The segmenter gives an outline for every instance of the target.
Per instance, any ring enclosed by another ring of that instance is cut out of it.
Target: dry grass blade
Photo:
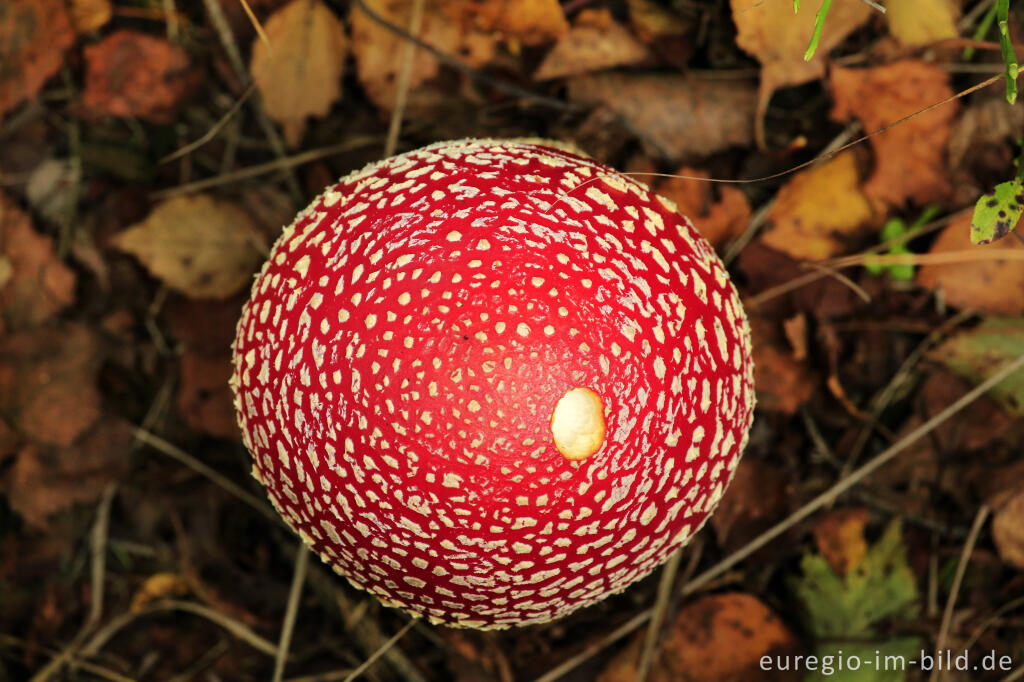
[[[296,619],[300,597],[307,573],[310,553],[304,543],[300,542],[295,564],[294,572],[278,647],[273,677],[273,682],[278,682],[282,679],[288,652]]]
[[[674,585],[683,552],[681,548],[672,555],[664,568],[659,583],[656,599],[637,670],[636,682],[645,682],[656,654],[664,619],[667,612],[672,589]]]
[[[242,7],[258,36],[261,41],[269,47],[270,43],[265,31],[252,10],[247,0],[239,0]]]
[[[403,49],[401,69],[398,76],[396,102],[390,121],[384,152],[384,157],[390,157],[395,153],[408,96],[410,77],[417,46],[414,42],[410,41],[405,44]],[[418,37],[421,29],[424,10],[425,0],[413,0],[409,25],[409,36]]]
[[[255,84],[250,84],[243,93],[230,108],[204,135],[190,143],[167,155],[160,159],[159,164],[163,165],[184,156],[201,147],[216,137],[216,136],[233,117],[255,90]]]
[[[363,663],[345,677],[343,682],[352,682],[359,677],[368,669],[383,655],[390,649],[416,624],[416,620],[412,619],[400,630],[377,650]]]

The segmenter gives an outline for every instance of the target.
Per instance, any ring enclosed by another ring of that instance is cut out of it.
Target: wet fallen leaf
[[[100,395],[94,383],[102,360],[98,337],[86,327],[76,324],[64,324],[56,328],[42,327],[5,336],[0,346],[0,412],[21,434],[45,444],[69,446],[100,417]]]
[[[936,291],[941,291],[945,301],[954,307],[963,308],[973,308],[996,315],[1024,315],[1024,271],[1019,261],[999,260],[981,260],[925,265],[920,268],[917,278],[918,285]],[[983,246],[972,246],[970,239],[971,214],[967,214],[949,224],[931,245],[930,253],[939,254],[952,251],[975,250],[1024,250],[1024,244],[1013,238],[1005,239]]]
[[[264,26],[270,45],[257,38],[253,43],[250,70],[268,116],[282,125],[286,141],[293,147],[300,143],[308,116],[324,116],[342,94],[341,83],[347,52],[347,41],[342,23],[326,5],[318,0],[293,0],[268,18]]]
[[[880,539],[870,547],[860,563],[844,576],[837,575],[822,556],[807,553],[801,560],[802,575],[792,581],[792,589],[805,612],[809,632],[819,638],[861,637],[872,633],[876,625],[890,617],[914,618],[918,609],[916,579],[907,563],[900,522],[896,520],[890,523]]]
[[[963,332],[946,341],[929,354],[951,370],[975,383],[979,383],[1000,369],[1003,365],[1019,356],[1024,348],[1024,318],[987,318],[978,326]],[[1017,372],[995,386],[988,394],[1010,412],[1019,416],[1024,415],[1024,374]]]
[[[819,165],[800,172],[779,191],[775,205],[769,217],[771,227],[762,238],[765,244],[798,260],[821,260],[841,253],[848,248],[847,240],[860,233],[872,216],[872,208],[868,198],[861,193],[855,151],[846,151]]]
[[[159,204],[145,220],[117,235],[113,241],[114,246],[137,257],[152,274],[173,289],[195,298],[225,298],[238,292],[250,283],[253,272],[263,259],[265,246],[261,242],[252,219],[246,212],[231,202],[200,194],[169,199]]]
[[[754,317],[751,321],[754,352],[755,380],[758,404],[761,409],[781,412],[785,414],[793,414],[813,396],[817,382],[815,375],[808,367],[806,363],[795,360],[786,345],[774,322],[766,318]]]
[[[851,508],[831,511],[820,517],[815,524],[813,532],[816,546],[819,552],[836,575],[844,576],[861,563],[868,551],[868,545],[864,535],[867,524],[871,517],[870,511],[863,508]]]
[[[959,36],[956,24],[958,12],[952,0],[889,0],[886,4],[886,17],[891,34],[905,46],[912,47],[926,44],[949,38],[955,38]]]
[[[801,2],[799,12],[794,16],[793,4],[787,0],[731,0],[732,15],[737,29],[736,44],[755,57],[762,65],[757,119],[759,132],[769,99],[778,88],[802,84],[825,75],[825,64],[830,51],[870,18],[873,9],[858,0],[845,0],[833,3],[828,15],[826,25],[815,55],[806,62],[803,57],[813,32],[815,16],[819,2]],[[764,146],[763,134],[758,134],[759,145]]]
[[[188,594],[189,590],[188,584],[183,577],[175,573],[163,572],[149,576],[132,595],[130,606],[131,612],[137,614],[142,612],[146,606],[155,601],[166,598],[175,597],[181,597]]]
[[[1024,570],[1024,489],[1012,497],[995,512],[992,524],[992,531],[993,539],[1001,557],[1005,561],[1019,569]]]
[[[19,452],[6,480],[3,491],[11,507],[30,525],[45,529],[50,517],[77,504],[94,502],[107,484],[126,470],[133,438],[131,425],[114,417],[100,421],[77,441],[73,447],[61,448],[32,444],[26,446]]]
[[[399,58],[408,42],[369,17],[355,4],[350,15],[352,50],[356,60],[358,78],[369,98],[380,108],[388,111],[393,108],[397,90],[397,82],[402,60]],[[459,10],[463,7],[440,0],[428,0],[425,9],[419,39],[447,54],[458,55],[459,61],[474,67],[483,66],[493,58],[497,49],[498,37],[489,32],[482,31],[452,17],[446,9]],[[440,69],[440,60],[420,49],[415,54],[409,74],[409,86],[410,96],[420,86],[438,76]],[[405,0],[367,0],[366,4],[373,11],[394,25],[408,28],[412,4]]]
[[[92,32],[102,27],[111,19],[113,13],[110,0],[70,0],[69,7],[71,14],[72,23],[76,31],[81,34]]]
[[[686,178],[671,178],[658,184],[656,190],[661,195],[673,201],[681,212],[692,220],[700,233],[717,249],[744,232],[748,225],[751,215],[750,205],[742,191],[734,187],[726,186],[715,187],[712,183]],[[706,172],[684,166],[676,171],[677,175],[704,178],[710,177]],[[719,196],[716,201],[714,194],[717,188]]]
[[[63,0],[4,0],[0,5],[0,117],[22,102],[35,97],[46,81],[57,72],[63,62],[64,53],[74,42],[75,36],[67,10]]]
[[[240,436],[228,383],[231,373],[230,354],[206,354],[189,351],[180,358],[181,376],[177,402],[178,410],[190,427],[215,437],[238,440]]]
[[[624,27],[616,21],[608,9],[587,9],[580,12],[569,31],[554,46],[547,54],[534,75],[535,80],[545,80],[583,74],[619,66],[636,64],[648,58],[649,54],[645,46],[640,42]]]
[[[570,100],[590,104],[600,104],[622,117],[631,129],[660,156],[676,159],[704,156],[735,146],[747,145],[752,140],[756,94],[751,83],[702,79],[676,75],[607,73],[582,76],[568,80]]]
[[[107,36],[97,44],[86,47],[84,51],[87,66],[84,91],[81,100],[84,111],[93,116],[137,117],[158,123],[173,123],[178,111],[199,81],[199,73],[191,67],[188,55],[181,49],[165,40],[135,31],[121,30]]]
[[[0,270],[6,269],[5,282],[0,288],[0,327],[15,330],[39,325],[52,317],[74,300],[75,274],[55,256],[51,238],[39,234],[32,228],[29,216],[18,208],[16,203],[0,192],[0,255],[6,263]]]
[[[957,108],[955,103],[948,104],[898,124],[870,140],[875,157],[875,170],[864,186],[864,194],[870,199],[901,207],[909,200],[921,206],[946,199],[951,190],[947,175],[944,151],[949,140]],[[903,60],[881,66],[865,69],[834,68],[830,77],[835,102],[832,117],[841,121],[856,118],[861,121],[866,133],[871,133],[951,96],[948,72],[937,66],[920,60]]]

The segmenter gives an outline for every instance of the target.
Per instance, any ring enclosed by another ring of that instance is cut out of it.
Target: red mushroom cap
[[[746,443],[754,405],[750,340],[746,317],[721,261],[688,220],[646,187],[592,160],[542,145],[511,141],[467,140],[437,144],[391,158],[350,174],[318,198],[282,233],[254,286],[236,332],[232,385],[244,440],[254,459],[254,471],[285,520],[336,571],[389,604],[449,625],[494,628],[548,621],[594,602],[646,575],[699,530],[722,495]]]

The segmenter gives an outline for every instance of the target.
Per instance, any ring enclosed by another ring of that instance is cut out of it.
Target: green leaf
[[[830,8],[831,0],[822,0],[821,4],[815,16],[815,27],[807,50],[805,51],[804,60],[809,61],[813,56],[818,46],[823,31],[824,23]]]
[[[803,678],[803,682],[822,682],[826,680],[833,682],[904,682],[907,678],[907,669],[915,668],[909,662],[919,657],[921,645],[919,638],[896,638],[882,642],[847,642],[819,645],[815,653],[818,659],[817,670],[809,672]],[[860,667],[856,670],[850,670],[851,662]]]
[[[1017,358],[1024,349],[1024,318],[987,318],[981,324],[950,339],[934,350],[931,355],[952,371],[978,384],[1009,361]],[[1024,372],[1017,372],[998,384],[989,392],[990,396],[1015,415],[1024,416]]]
[[[1009,181],[1001,183],[995,187],[993,193],[983,195],[976,203],[972,220],[970,234],[971,242],[978,245],[988,244],[1004,237],[1015,229],[1024,211],[1024,184],[1019,177]]]
[[[822,556],[807,553],[801,560],[802,577],[792,582],[793,589],[805,612],[809,631],[818,638],[862,637],[872,634],[874,625],[887,618],[894,616],[913,618],[917,611],[917,595],[916,582],[906,560],[906,551],[903,544],[900,524],[897,519],[889,525],[882,536],[870,549],[861,563],[844,576],[837,576]]]

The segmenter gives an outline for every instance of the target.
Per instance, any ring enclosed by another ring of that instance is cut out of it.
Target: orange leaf
[[[20,103],[36,96],[42,86],[61,66],[65,52],[74,42],[75,36],[67,10],[63,0],[3,0],[0,4],[0,117]]]
[[[814,530],[815,543],[819,551],[837,575],[843,576],[858,566],[867,554],[868,547],[864,532],[871,515],[865,508],[852,508],[831,511],[820,518],[815,525]]]
[[[625,28],[614,20],[609,10],[605,9],[582,10],[568,32],[547,54],[534,76],[537,81],[581,74],[641,62],[649,56],[648,49]]]
[[[720,248],[728,241],[740,235],[747,228],[751,215],[751,209],[745,195],[739,189],[729,186],[719,186],[720,197],[716,202],[713,197],[714,187],[712,183],[686,178],[671,178],[658,185],[657,192],[675,203],[679,211],[691,219],[698,230],[715,248]],[[694,168],[684,166],[676,171],[678,175],[707,178],[708,174]]]

